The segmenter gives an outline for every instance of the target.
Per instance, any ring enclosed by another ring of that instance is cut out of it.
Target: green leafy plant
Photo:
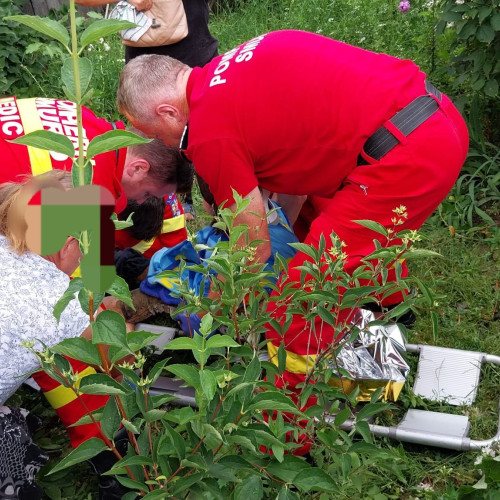
[[[42,90],[39,85],[51,61],[62,53],[59,46],[54,43],[43,44],[39,41],[40,37],[32,31],[16,23],[6,20],[7,16],[20,15],[22,0],[0,0],[0,66],[2,70],[0,77],[0,94],[27,96],[33,92]]]
[[[455,39],[452,45],[453,56],[452,60],[453,64],[448,69],[449,74],[455,76],[454,85],[458,86],[467,81],[471,85],[472,91],[479,91],[490,97],[496,97],[498,93],[500,80],[500,10],[497,2],[489,0],[476,0],[461,2],[453,0],[444,0],[441,20],[438,25],[438,33],[442,32],[448,26],[455,30]]]
[[[382,468],[394,479],[404,482],[401,457],[374,445],[365,420],[389,409],[389,404],[377,401],[381,391],[376,391],[371,400],[356,415],[358,390],[348,394],[329,382],[338,377],[334,369],[336,353],[348,339],[353,339],[360,329],[351,324],[349,313],[340,321],[342,313],[409,286],[400,276],[401,257],[423,257],[421,250],[410,250],[412,241],[419,238],[416,232],[395,232],[406,215],[403,206],[396,211],[393,233],[371,221],[358,222],[385,236],[386,243],[377,245],[376,249],[351,276],[342,270],[345,258],[340,241],[334,235],[330,245],[323,238],[318,249],[299,244],[295,245],[312,259],[303,266],[303,280],[287,290],[287,297],[279,296],[273,300],[288,302],[286,323],[292,314],[301,314],[312,329],[317,317],[343,335],[323,352],[319,352],[299,393],[302,403],[313,395],[318,401],[302,413],[291,399],[288,391],[276,388],[273,379],[282,375],[286,364],[285,345],[279,348],[276,359],[265,360],[266,341],[262,337],[268,323],[281,328],[267,313],[268,290],[274,288],[267,279],[272,273],[252,262],[256,242],[249,242],[241,248],[236,244],[247,228],[234,225],[235,213],[222,208],[215,225],[227,234],[229,240],[219,243],[204,264],[189,269],[204,272],[214,288],[222,293],[219,300],[196,296],[186,283],[181,283],[179,291],[185,302],[179,309],[194,314],[204,313],[199,334],[171,341],[167,346],[169,351],[188,350],[196,362],[180,364],[161,359],[146,374],[143,369],[146,360],[139,350],[151,341],[155,334],[144,332],[126,333],[124,321],[115,312],[107,311],[94,318],[92,342],[80,338],[65,340],[56,347],[38,354],[46,372],[79,395],[83,393],[111,395],[106,407],[82,418],[77,424],[101,422],[101,439],[88,440],[71,453],[49,473],[56,473],[94,456],[106,449],[112,449],[118,460],[108,473],[132,490],[127,497],[178,498],[187,494],[218,498],[229,496],[233,498],[312,498],[320,492],[354,498],[362,494],[372,470]],[[172,395],[150,396],[149,389],[165,370],[194,389],[197,408],[171,408]],[[82,378],[79,383],[61,353],[101,367],[101,373]],[[311,455],[316,465],[292,454],[299,434],[307,434],[312,444]],[[121,425],[128,430],[130,444],[126,456],[119,455],[112,441]],[[110,365],[102,364],[99,345],[109,345]],[[397,283],[387,282],[387,268],[396,267]],[[391,312],[391,316],[399,315],[412,306],[412,300]],[[249,203],[237,196],[237,214]],[[110,374],[116,368],[123,376],[123,382],[116,381]],[[350,431],[341,429],[348,419],[356,421]],[[277,271],[285,268],[283,261],[278,257]],[[224,334],[211,335],[215,328],[223,328]],[[126,363],[119,360],[127,355],[133,358]],[[401,239],[399,246],[392,245],[396,238]],[[165,276],[179,277],[177,273],[169,272]],[[271,450],[272,454],[261,453],[263,449]]]

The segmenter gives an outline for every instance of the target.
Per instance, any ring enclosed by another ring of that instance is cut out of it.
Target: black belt
[[[407,136],[438,110],[439,106],[435,99],[429,95],[424,95],[418,97],[400,111],[395,114],[389,121],[399,130],[402,135]],[[395,147],[400,141],[383,125],[373,134],[367,139],[363,147],[363,151],[369,156],[376,160],[380,159]],[[436,96],[439,101],[441,100],[441,92],[434,87],[430,82],[426,81],[425,88],[428,93]],[[357,161],[357,165],[368,165],[369,163],[360,154]]]

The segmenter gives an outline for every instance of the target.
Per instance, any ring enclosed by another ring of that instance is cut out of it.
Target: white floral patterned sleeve
[[[77,299],[71,301],[62,314],[58,324],[53,314],[53,307],[66,290],[70,279],[52,263],[33,253],[27,252],[20,256],[10,250],[4,236],[0,235],[0,406],[21,385],[25,378],[22,376],[36,369],[39,365],[36,357],[26,348],[20,344],[25,341],[38,339],[48,346],[52,346],[67,338],[80,336],[89,324],[89,318],[83,311]],[[35,341],[35,348],[41,348],[41,344]]]

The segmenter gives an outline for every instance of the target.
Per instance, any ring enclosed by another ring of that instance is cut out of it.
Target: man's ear
[[[179,110],[175,106],[165,103],[161,103],[156,106],[155,110],[158,117],[163,120],[165,119],[169,120],[174,119],[178,119],[179,115]]]
[[[142,158],[136,158],[128,162],[127,161],[124,168],[124,172],[131,180],[138,181],[142,180],[148,175],[150,168],[149,162]]]

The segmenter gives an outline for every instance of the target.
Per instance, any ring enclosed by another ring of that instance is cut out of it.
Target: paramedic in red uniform
[[[63,134],[70,138],[77,148],[76,106],[73,102],[44,98],[22,99],[8,97],[0,99],[0,183],[22,181],[26,175],[37,175],[53,169],[71,170],[72,158],[56,153],[6,142],[35,130],[44,129]],[[126,208],[127,197],[141,201],[150,195],[169,196],[178,188],[183,192],[190,190],[193,175],[191,166],[181,158],[177,149],[166,147],[162,141],[155,140],[148,143],[97,155],[94,164],[93,183],[107,188],[116,200],[115,210],[118,214]],[[72,446],[76,447],[90,437],[98,437],[99,433],[93,424],[71,427],[85,412],[74,394],[43,372],[38,372],[34,377],[59,415],[69,434]],[[121,121],[113,124],[95,116],[90,110],[83,108],[84,148],[95,136],[117,128],[124,129],[124,125]],[[90,411],[101,407],[107,402],[107,396],[81,395]],[[84,363],[68,358],[75,372],[83,376],[95,370]],[[160,223],[168,227],[168,220]],[[155,239],[147,244],[157,243]],[[172,244],[177,244],[177,237]]]
[[[184,153],[194,164],[197,172],[208,184],[219,205],[227,199],[227,206],[235,208],[232,188],[251,202],[235,222],[247,225],[250,239],[268,240],[258,246],[257,259],[264,263],[271,253],[264,208],[259,187],[280,194],[295,195],[298,206],[307,195],[328,199],[312,223],[304,242],[316,245],[323,234],[328,242],[332,230],[346,243],[347,271],[355,270],[361,258],[374,251],[373,240],[378,236],[383,243],[385,238],[353,222],[359,219],[370,219],[392,229],[395,208],[405,206],[407,217],[398,229],[418,229],[449,192],[465,160],[468,147],[468,132],[463,119],[448,97],[437,90],[414,62],[375,53],[318,35],[299,31],[278,31],[259,36],[216,58],[202,68],[191,68],[164,56],[141,56],[129,62],[122,71],[117,99],[119,110],[149,136],[162,138],[167,145],[177,145],[182,137]],[[312,338],[302,319],[296,317],[284,335],[285,348],[288,353],[285,379],[292,388],[304,379],[305,354],[314,355],[332,342],[333,329],[317,320],[316,335]],[[289,281],[300,281],[300,271],[293,270],[307,258],[300,252],[290,263]],[[275,353],[283,337],[271,329],[267,334],[270,353]],[[401,296],[392,296],[383,304],[388,306],[401,300]]]
[[[17,99],[13,97],[0,98],[0,156],[2,160],[0,168],[0,183],[11,181],[21,181],[25,174],[38,175],[54,168],[71,170],[73,160],[61,154],[6,142],[33,131],[42,129],[66,135],[74,144],[78,155],[78,132],[76,120],[76,104],[72,102],[45,98]],[[191,169],[179,156],[178,152],[171,148],[167,148],[159,141],[153,141],[147,144],[134,146],[97,155],[94,161],[93,183],[107,188],[116,199],[115,210],[118,214],[126,207],[127,199],[133,199],[139,202],[152,195],[161,197],[178,191],[183,192],[187,189],[181,176],[185,173],[189,183],[192,176]],[[85,149],[94,137],[117,128],[125,129],[123,122],[113,124],[95,116],[90,110],[82,108]]]

